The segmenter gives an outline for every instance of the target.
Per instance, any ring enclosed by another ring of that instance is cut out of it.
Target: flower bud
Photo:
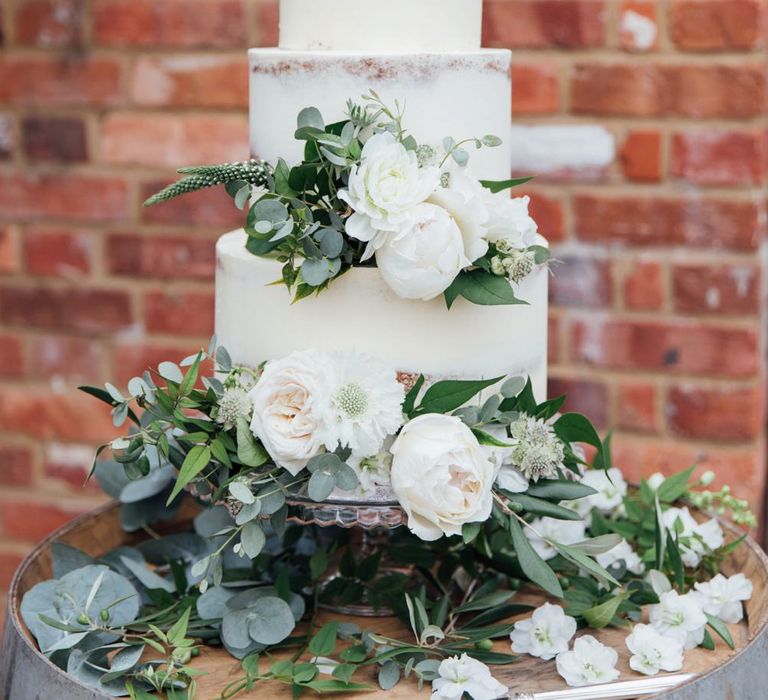
[[[76,620],[79,624],[84,625],[88,625],[92,622],[90,618],[87,614],[83,613],[82,613],[77,616]]]
[[[715,478],[715,473],[711,470],[707,470],[700,476],[699,483],[703,486],[709,486],[713,482]]]
[[[475,642],[475,648],[479,650],[488,651],[492,650],[493,646],[493,641],[490,639],[482,639]]]

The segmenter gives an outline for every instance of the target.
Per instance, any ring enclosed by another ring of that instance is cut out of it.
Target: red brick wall
[[[567,131],[582,151],[545,171],[531,189],[536,217],[564,262],[552,280],[551,389],[571,391],[571,408],[589,413],[602,427],[614,426],[617,461],[632,475],[681,468],[700,458],[756,503],[761,500],[764,474],[763,242],[765,234],[766,97],[765,2],[758,0],[487,0],[485,44],[514,48],[515,125],[591,127],[585,131]],[[161,357],[180,357],[207,337],[212,327],[214,240],[241,220],[226,197],[216,191],[149,210],[140,208],[141,199],[167,181],[180,164],[243,158],[247,153],[247,78],[245,48],[276,42],[275,0],[5,0],[0,17],[0,571],[0,591],[22,555],[45,533],[101,499],[94,487],[80,488],[94,444],[112,433],[101,406],[72,389],[78,382],[124,381]]]

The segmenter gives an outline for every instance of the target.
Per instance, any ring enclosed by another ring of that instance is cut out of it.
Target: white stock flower
[[[596,556],[597,561],[603,568],[607,568],[620,561],[624,562],[627,571],[637,575],[643,574],[645,570],[645,566],[637,553],[632,548],[625,538],[621,542],[611,549]]]
[[[753,583],[742,573],[738,573],[727,578],[721,574],[718,574],[708,581],[695,584],[695,589],[703,596],[703,608],[704,612],[720,618],[725,623],[738,623],[743,617],[743,601],[749,600],[753,591]]]
[[[585,635],[575,639],[573,651],[565,651],[557,655],[556,662],[557,670],[569,686],[574,687],[611,682],[617,679],[621,673],[615,668],[619,657],[616,650],[606,646],[590,635]]]
[[[366,354],[349,352],[331,354],[332,361],[327,367],[328,372],[325,378],[328,385],[327,396],[318,397],[326,407],[323,417],[323,437],[327,450],[334,450],[338,446],[350,448],[354,456],[367,457],[378,454],[387,436],[394,435],[403,423],[402,405],[405,393],[403,385],[398,381],[396,372],[376,358]]]
[[[579,513],[582,507],[590,511],[593,507],[604,514],[609,514],[623,504],[623,498],[627,492],[627,484],[620,470],[614,467],[606,471],[601,469],[587,469],[580,482],[594,489],[598,492],[573,502]]]
[[[484,522],[490,515],[492,507],[493,466],[469,428],[457,417],[438,414],[426,414],[413,419],[404,426],[391,448],[393,458],[391,474],[392,487],[401,506],[408,515],[408,528],[423,540],[435,540],[444,535],[459,535],[465,522]]]
[[[504,241],[504,246],[508,249],[524,249],[536,244],[537,224],[529,214],[528,209],[530,200],[528,196],[513,198],[509,198],[506,193],[495,195],[486,190],[486,201],[489,214],[486,237],[491,242],[497,242]]]
[[[683,666],[683,643],[678,639],[664,635],[650,625],[642,624],[637,624],[625,641],[627,647],[632,654],[629,663],[633,670],[646,675],[655,675],[660,671],[672,672],[680,670]]]
[[[462,269],[470,265],[471,260],[467,258],[461,233],[456,223],[444,209],[428,202],[413,206],[408,221],[404,223],[398,236],[389,236],[376,251],[376,261],[383,278],[399,298],[429,300],[443,293],[451,284]]]
[[[438,670],[439,677],[432,682],[432,691],[431,700],[461,700],[465,692],[474,700],[494,700],[508,693],[508,688],[498,681],[492,676],[489,668],[481,662],[472,658],[465,653],[460,656],[455,656],[444,659],[439,665]]]
[[[682,561],[686,567],[695,568],[701,563],[702,556],[722,546],[724,542],[724,534],[717,520],[713,518],[701,523],[695,520],[686,506],[682,508],[669,508],[662,514],[662,521],[666,528],[685,540],[680,542],[680,549]]]
[[[410,220],[414,206],[426,200],[438,186],[441,172],[435,167],[420,168],[415,151],[408,151],[391,133],[385,132],[374,135],[368,139],[362,150],[360,164],[353,167],[350,173],[348,188],[338,191],[339,198],[349,204],[354,212],[345,223],[346,232],[352,237],[368,243],[362,259],[367,259],[391,237],[399,237]]]
[[[557,555],[557,550],[546,541],[550,540],[566,545],[573,544],[585,539],[586,524],[583,520],[579,521],[571,520],[561,520],[546,516],[533,520],[524,532],[535,551],[546,561]]]
[[[444,178],[447,182],[446,186],[437,188],[431,196],[429,201],[445,209],[457,224],[463,238],[465,255],[471,263],[483,256],[488,251],[488,243],[486,237],[489,213],[487,205],[487,190],[471,174],[466,167],[460,167],[453,160],[444,172]]]
[[[688,593],[681,596],[677,591],[671,590],[659,596],[659,603],[649,606],[649,619],[652,627],[662,634],[678,640],[683,644],[685,649],[691,649],[701,644],[704,636],[707,620],[702,610],[702,597],[696,593]]]
[[[510,635],[512,652],[523,653],[546,660],[550,660],[562,652],[567,651],[570,640],[576,632],[577,624],[575,619],[565,614],[561,606],[545,603],[532,613],[531,617],[514,623],[514,628]]]
[[[267,363],[259,380],[249,394],[253,407],[253,415],[250,427],[274,461],[294,475],[298,474],[306,465],[309,460],[323,450],[323,413],[322,398],[327,394],[325,377],[331,370],[329,357],[315,350],[304,350]]]

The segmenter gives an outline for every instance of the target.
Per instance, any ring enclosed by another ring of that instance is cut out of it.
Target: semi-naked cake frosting
[[[253,155],[274,163],[280,156],[292,164],[301,160],[302,144],[294,139],[296,116],[303,107],[317,106],[328,122],[342,119],[347,99],[356,99],[373,88],[387,104],[399,100],[405,107],[404,124],[420,143],[433,143],[448,135],[457,140],[494,133],[505,141],[501,146],[471,152],[470,169],[482,179],[507,179],[511,157],[508,141],[511,113],[508,51],[480,49],[481,0],[281,0],[280,47],[250,50],[250,138]],[[540,266],[517,286],[515,293],[529,305],[477,306],[459,298],[449,311],[442,297],[427,302],[397,298],[374,267],[353,267],[319,295],[294,303],[284,285],[269,285],[281,278],[281,263],[250,254],[245,248],[246,234],[241,230],[224,235],[217,244],[216,333],[236,363],[253,365],[305,348],[355,349],[378,357],[400,372],[438,378],[486,378],[504,375],[531,375],[536,396],[542,401],[546,393],[548,271]]]

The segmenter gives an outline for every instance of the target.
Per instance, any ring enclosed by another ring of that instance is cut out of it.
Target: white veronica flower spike
[[[516,622],[510,635],[512,652],[525,653],[547,660],[554,658],[559,653],[567,651],[570,640],[576,632],[577,624],[574,618],[566,615],[560,606],[545,603],[534,611],[530,618]]]
[[[660,671],[672,672],[680,670],[683,665],[683,643],[678,639],[663,635],[650,625],[638,624],[634,628],[631,634],[626,638],[625,643],[632,655],[629,662],[631,669],[646,675],[655,675]]]
[[[703,641],[707,620],[702,610],[702,597],[697,593],[689,593],[681,596],[677,591],[671,590],[659,596],[660,603],[649,607],[649,618],[652,627],[662,634],[680,640],[686,650],[694,648]]]
[[[432,682],[432,691],[431,700],[461,700],[465,693],[475,700],[494,700],[508,693],[508,688],[494,678],[486,665],[470,657],[466,654],[448,658],[442,661],[438,669],[439,677]]]
[[[558,672],[570,687],[577,687],[614,681],[619,677],[620,673],[615,667],[618,660],[618,655],[615,649],[606,646],[590,635],[585,635],[575,640],[573,650],[560,653],[556,659],[556,665]]]
[[[743,617],[743,601],[749,600],[752,594],[753,588],[752,582],[741,572],[728,578],[719,573],[709,581],[695,584],[695,588],[703,597],[703,608],[704,612],[720,618],[724,623],[738,623]]]

